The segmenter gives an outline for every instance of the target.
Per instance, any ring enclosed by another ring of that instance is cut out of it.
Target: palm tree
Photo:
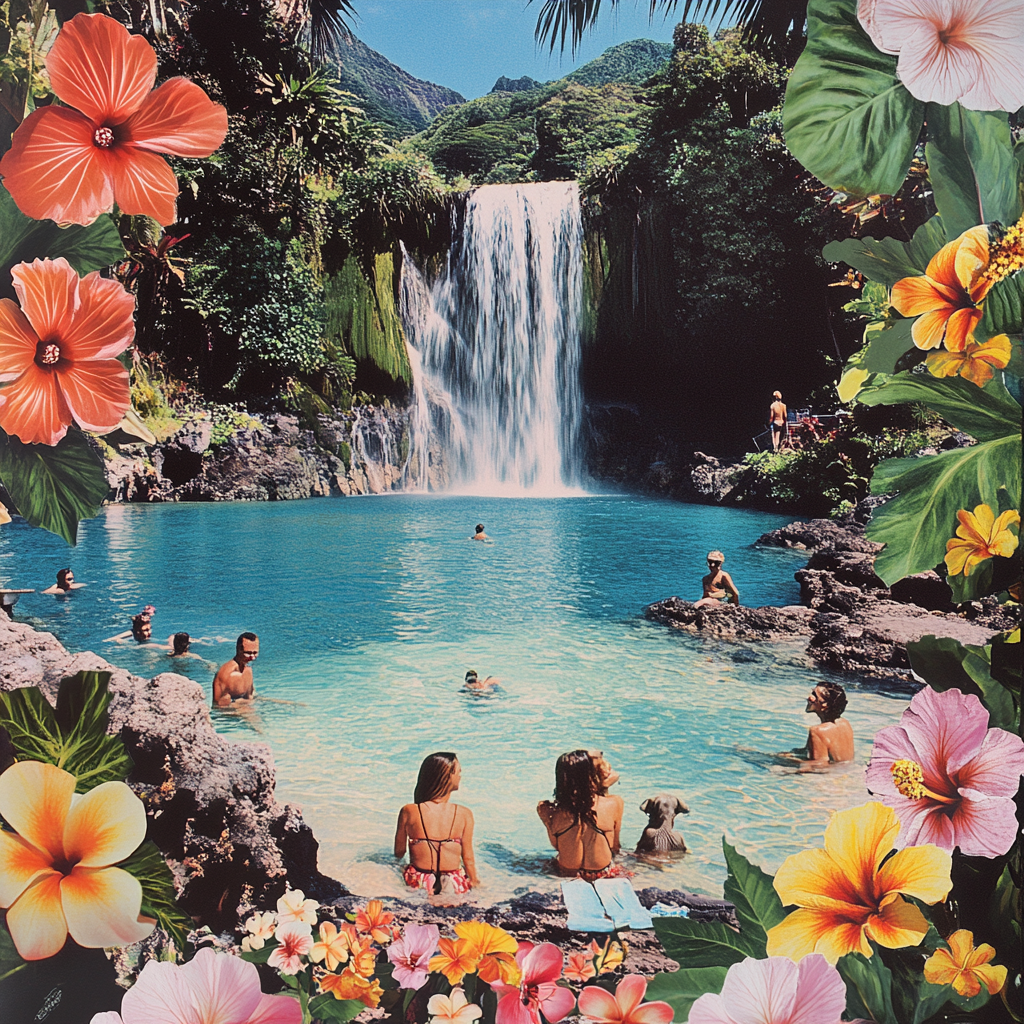
[[[795,35],[803,35],[806,18],[807,0],[649,0],[651,20],[660,7],[668,15],[681,8],[680,19],[684,21],[697,18],[730,19],[745,26],[745,39],[764,48],[782,48]],[[601,0],[543,0],[534,37],[542,44],[547,43],[553,51],[557,44],[563,52],[568,41],[573,56],[585,32],[596,24],[601,7]],[[609,7],[615,8],[623,0],[609,0]]]
[[[339,42],[347,40],[352,35],[348,20],[356,15],[353,0],[273,0],[281,21],[292,31],[297,41],[306,47],[316,63],[322,63],[335,53]]]

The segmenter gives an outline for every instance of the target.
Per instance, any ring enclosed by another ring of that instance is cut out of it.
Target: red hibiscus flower
[[[57,444],[73,420],[88,431],[105,432],[114,428],[130,405],[129,374],[116,358],[134,339],[134,297],[117,281],[102,278],[96,271],[80,279],[66,259],[23,262],[11,271],[21,308],[8,298],[0,299],[0,381],[11,381],[0,389],[0,428],[28,443]]]
[[[227,132],[227,113],[223,106],[212,102],[199,87],[183,78],[173,78],[153,90],[157,69],[156,53],[142,36],[131,36],[123,25],[102,14],[79,14],[63,26],[45,61],[53,91],[67,106],[38,108],[16,129],[10,150],[0,162],[4,183],[22,212],[31,218],[86,225],[117,203],[123,213],[149,215],[165,226],[174,222],[178,187],[173,171],[158,152],[187,157],[207,157],[221,145]]]

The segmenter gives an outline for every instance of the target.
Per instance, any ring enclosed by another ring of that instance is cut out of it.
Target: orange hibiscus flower
[[[322,993],[331,992],[337,1000],[357,1000],[372,1008],[378,1007],[383,990],[377,978],[367,979],[346,968],[341,974],[329,974],[319,980],[318,985]]]
[[[1000,334],[983,343],[975,343],[971,337],[962,350],[954,352],[939,352],[929,353],[926,360],[928,370],[936,377],[949,377],[958,375],[983,388],[994,376],[994,368],[1006,368],[1013,353],[1008,335]]]
[[[825,833],[825,848],[805,851],[788,857],[779,870],[773,883],[784,905],[797,905],[797,909],[767,933],[767,956],[786,956],[796,961],[811,953],[821,953],[833,965],[846,953],[859,952],[869,958],[873,952],[869,939],[889,949],[920,945],[930,925],[917,907],[903,899],[902,893],[932,904],[944,898],[951,888],[951,855],[932,844],[905,848],[890,856],[901,826],[893,810],[881,803],[873,802],[833,814]]]
[[[996,954],[995,948],[985,942],[975,948],[973,932],[966,930],[958,930],[947,936],[948,949],[939,948],[924,964],[924,977],[927,982],[936,985],[951,985],[956,992],[964,997],[970,998],[979,994],[983,984],[990,994],[996,994],[1002,987],[1007,977],[1007,967],[989,964]]]
[[[364,910],[357,911],[355,925],[358,932],[369,936],[375,943],[383,945],[391,941],[394,937],[394,929],[390,926],[394,919],[394,914],[383,911],[383,903],[379,900],[370,900]]]
[[[1011,556],[1018,546],[1019,540],[1008,528],[1012,525],[1020,526],[1020,514],[1015,510],[1008,510],[995,517],[993,510],[986,504],[979,504],[972,512],[962,509],[957,512],[959,524],[956,530],[956,536],[946,543],[947,552],[944,559],[950,575],[963,574],[968,577],[972,569],[983,561],[995,556],[1007,558]]]
[[[10,150],[0,161],[0,175],[19,208],[29,217],[85,225],[117,203],[122,213],[150,215],[163,225],[174,223],[178,188],[174,173],[159,152],[185,157],[207,157],[221,145],[227,133],[227,113],[223,106],[212,102],[199,87],[183,78],[172,78],[154,90],[158,58],[142,36],[131,36],[119,22],[102,14],[79,14],[63,26],[45,61],[52,89],[65,106],[48,106],[35,110],[15,131]]]
[[[465,939],[457,939],[439,938],[440,953],[429,960],[429,971],[442,973],[453,986],[461,983],[465,975],[476,971],[480,963],[481,955],[473,944]]]
[[[958,238],[942,247],[930,261],[924,275],[901,279],[892,286],[891,303],[904,317],[918,317],[912,327],[912,339],[918,348],[928,350],[944,345],[950,352],[959,352],[963,349],[982,315],[980,304],[994,283],[985,274],[989,261],[988,228],[979,226],[962,233]]]
[[[89,431],[104,432],[115,428],[130,405],[129,374],[116,357],[134,340],[134,299],[119,282],[102,278],[96,271],[81,279],[68,262],[64,258],[21,263],[11,271],[21,308],[8,298],[0,299],[0,381],[12,381],[0,390],[0,427],[27,443],[57,444],[73,420]]]

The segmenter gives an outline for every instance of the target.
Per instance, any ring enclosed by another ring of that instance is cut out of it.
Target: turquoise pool
[[[199,660],[182,663],[145,647],[103,643],[147,603],[155,604],[154,637],[185,630],[202,640],[192,648],[213,664],[228,660],[237,633],[253,629],[262,639],[255,675],[262,700],[254,722],[218,709],[214,726],[230,739],[267,742],[276,760],[279,799],[299,804],[321,844],[321,868],[363,895],[405,893],[390,852],[397,809],[411,798],[417,764],[431,750],[455,749],[465,767],[459,799],[476,814],[478,862],[490,899],[557,882],[539,871],[549,853],[534,805],[552,791],[554,758],[579,746],[600,747],[623,776],[617,788],[626,801],[623,848],[632,849],[646,821],[638,805],[657,791],[679,792],[692,811],[676,821],[692,853],[663,871],[640,865],[636,882],[719,893],[724,873],[721,834],[771,871],[790,853],[820,841],[829,812],[866,799],[859,765],[813,775],[780,775],[759,754],[798,746],[806,735],[805,694],[822,676],[796,643],[749,648],[680,635],[642,619],[642,605],[673,594],[696,599],[707,549],[721,547],[745,604],[795,604],[800,553],[751,546],[757,537],[789,517],[623,496],[502,499],[399,494],[387,496],[264,504],[116,506],[84,525],[77,549],[17,523],[0,529],[0,565],[8,586],[45,588],[64,564],[89,586],[67,598],[26,595],[15,616],[54,633],[71,649],[91,649],[141,675],[176,669],[210,687],[211,669]],[[846,681],[860,765],[866,761],[874,730],[896,722],[907,701]],[[458,689],[467,668],[501,677],[503,689],[493,697],[467,696]],[[468,542],[476,522],[485,523],[492,545]]]

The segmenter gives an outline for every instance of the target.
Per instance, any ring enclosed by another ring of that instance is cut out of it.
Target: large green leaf
[[[950,107],[930,103],[927,108],[928,136],[926,155],[936,206],[947,231],[952,238],[977,225],[997,221],[1007,225],[1015,222],[1020,215],[1016,167],[1007,114],[999,111],[969,111],[954,103]]]
[[[668,956],[687,968],[708,967],[727,967],[748,957],[764,956],[763,939],[759,952],[757,941],[752,942],[744,935],[721,923],[693,921],[685,918],[654,918],[654,925],[656,933]]]
[[[95,516],[109,489],[107,484],[102,460],[80,431],[70,429],[57,445],[25,444],[15,437],[0,433],[0,478],[7,489],[19,513],[32,525],[41,527],[60,536],[71,545],[76,544],[78,523],[81,519]]]
[[[932,217],[918,228],[915,232],[910,243],[906,246],[909,259],[924,273],[932,258],[946,243],[952,239],[948,237],[941,217],[937,215]]]
[[[751,943],[756,943],[760,957],[766,956],[767,931],[782,921],[786,915],[773,883],[773,878],[757,866],[750,863],[722,838],[728,873],[724,888],[724,897],[735,905],[742,935]]]
[[[867,372],[891,375],[900,359],[914,348],[911,332],[914,320],[903,319],[894,321],[891,326],[879,331],[866,330],[865,335],[867,343],[858,360],[858,365]]]
[[[645,997],[649,1001],[664,1001],[674,1009],[674,1021],[686,1021],[695,1000],[705,993],[720,993],[727,973],[727,968],[723,966],[698,968],[682,968],[677,972],[656,974],[649,982]]]
[[[112,217],[104,215],[87,227],[73,225],[63,229],[51,220],[35,221],[20,212],[6,188],[0,187],[0,297],[15,298],[9,271],[14,265],[40,258],[66,258],[80,275],[109,266],[124,258],[124,251],[116,225]]]
[[[871,481],[872,494],[899,494],[874,511],[867,529],[869,539],[887,545],[875,558],[875,573],[888,585],[907,576],[932,569],[944,560],[947,540],[955,535],[957,510],[974,509],[980,502],[997,509],[1000,499],[999,490],[1004,487],[1014,507],[1019,507],[1021,488],[1020,435],[1016,434],[970,447],[921,458],[888,460],[877,467]]]
[[[786,146],[804,167],[830,187],[857,196],[896,193],[906,178],[924,118],[924,105],[909,94],[896,75],[897,58],[879,52],[860,25],[856,17],[857,0],[810,0],[808,7],[808,42],[789,79],[783,113]]]
[[[314,1019],[332,1024],[343,1024],[353,1019],[366,1009],[365,1003],[357,1000],[338,1000],[331,994],[327,993],[316,997],[309,1002],[309,1009]]]
[[[983,306],[983,315],[975,332],[978,338],[984,340],[999,334],[1020,335],[1024,329],[1024,272],[1019,272],[996,283],[985,298]]]
[[[865,405],[891,405],[912,402],[922,402],[959,430],[966,432],[979,441],[989,441],[1020,434],[1022,409],[1009,393],[999,378],[994,378],[984,389],[962,378],[938,378],[928,373],[903,372],[891,377],[879,386],[863,389],[858,400]]]
[[[836,966],[847,987],[847,1013],[882,1024],[898,1024],[892,1005],[892,976],[876,950],[873,956],[866,958],[861,953],[850,953],[840,959]]]
[[[143,895],[141,912],[143,916],[155,918],[159,926],[171,936],[178,952],[184,952],[188,933],[193,927],[193,922],[179,907],[176,900],[173,874],[155,844],[147,840],[126,860],[117,865],[131,874],[142,884]]]
[[[891,288],[896,282],[907,277],[920,276],[925,270],[916,266],[911,259],[903,242],[893,238],[876,239],[869,237],[847,239],[828,243],[822,251],[823,258],[830,263],[844,262],[872,280]]]

